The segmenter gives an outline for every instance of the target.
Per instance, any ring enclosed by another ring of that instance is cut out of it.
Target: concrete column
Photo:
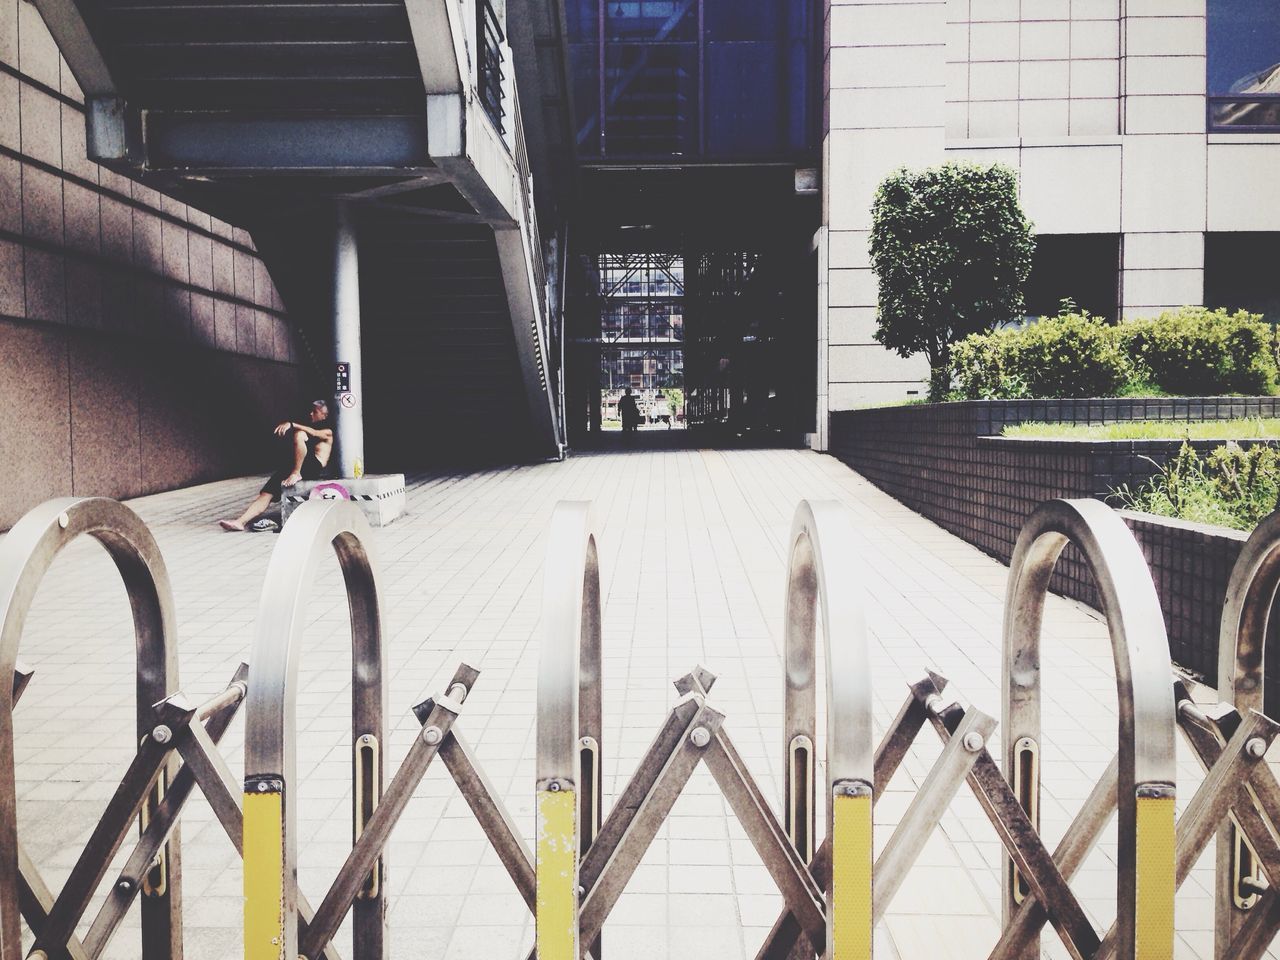
[[[342,478],[362,477],[365,472],[364,451],[362,371],[360,333],[360,305],[358,248],[355,228],[347,205],[340,202],[337,208],[334,239],[333,306],[333,328],[335,371],[335,391],[332,412],[334,418],[337,461]]]
[[[945,50],[946,4],[941,0],[902,2],[831,0],[827,7],[824,97],[823,181],[823,230],[816,239],[820,260],[819,377],[818,446],[825,449],[827,412],[924,393],[928,369],[923,357],[899,358],[874,341],[878,288],[867,250],[874,193],[885,176],[901,166],[917,168],[940,164],[944,159]]]
[[[1206,44],[1206,0],[1131,0],[1125,5],[1121,23],[1121,111],[1123,130],[1121,313],[1127,317],[1150,316],[1166,309],[1203,303],[1208,148],[1205,130]]]

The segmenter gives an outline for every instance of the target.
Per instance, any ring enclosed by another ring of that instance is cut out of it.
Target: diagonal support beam
[[[299,935],[299,954],[305,957],[317,956],[320,949],[331,941],[376,864],[391,833],[457,717],[462,704],[447,696],[423,703],[416,711],[421,719],[422,729],[352,848],[306,930]],[[464,664],[458,668],[446,689],[453,690],[459,685],[468,692],[472,689],[479,672]]]
[[[1058,869],[1038,833],[993,759],[984,746],[968,777],[969,785],[1008,853],[1038,901],[1047,907],[1049,919],[1074,960],[1091,960],[1101,941],[1067,882]],[[956,704],[931,713],[931,723],[944,743],[949,741],[964,713]]]
[[[927,705],[931,697],[939,696],[949,682],[940,675],[930,672],[926,677],[911,686],[907,697],[877,749],[874,761],[873,803],[880,797],[898,769],[929,716]],[[800,941],[802,931],[792,912],[784,907],[757,954],[757,960],[785,960]],[[831,838],[824,838],[808,867],[816,883],[824,889],[831,880]]]

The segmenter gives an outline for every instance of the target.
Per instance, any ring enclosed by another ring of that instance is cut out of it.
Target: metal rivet
[[[172,738],[172,730],[166,725],[161,724],[154,728],[151,734],[153,740],[158,743],[163,744],[170,742]]]
[[[126,877],[118,883],[118,889],[123,892],[128,892],[132,889],[133,885],[132,881]]]
[[[468,689],[463,683],[459,682],[450,686],[446,695],[450,698],[460,702],[464,701],[468,693]]]
[[[710,733],[705,727],[699,726],[692,731],[690,735],[691,742],[697,747],[703,747],[707,746],[710,740]]]
[[[69,517],[67,513],[64,512],[59,514],[58,519],[58,524],[61,529],[66,529],[69,525]]]
[[[556,780],[552,780],[548,785],[548,790],[551,792],[558,792],[561,790],[561,786],[560,782]]]
[[[592,738],[588,737],[581,737],[580,740],[580,745],[586,747],[591,746]]]
[[[361,742],[364,744],[368,744],[372,742],[372,738],[371,735],[366,734],[361,736]]]
[[[1268,748],[1264,739],[1255,737],[1247,741],[1245,745],[1245,752],[1251,757],[1255,759],[1261,759],[1266,753]]]
[[[270,789],[269,785],[266,781],[262,781],[257,784],[257,788],[258,792],[266,792]]]
[[[422,737],[425,742],[430,745],[437,745],[442,741],[443,737],[442,731],[438,726],[432,725],[424,728],[422,732]]]
[[[985,743],[984,739],[980,733],[976,731],[971,731],[963,737],[962,745],[967,751],[976,753],[982,749]]]

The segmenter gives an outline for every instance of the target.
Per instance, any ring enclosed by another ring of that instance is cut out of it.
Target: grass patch
[[[1124,485],[1112,492],[1111,500],[1124,507],[1154,514],[1248,531],[1276,508],[1280,490],[1280,455],[1275,448],[1265,445],[1242,448],[1236,443],[1229,442],[1202,456],[1185,441],[1179,452],[1147,482],[1135,488]]]
[[[1280,418],[1246,418],[1231,420],[1203,421],[1136,421],[1107,424],[1078,424],[1027,422],[1004,427],[1003,437],[1075,440],[1155,440],[1164,439],[1221,440],[1280,439]]]

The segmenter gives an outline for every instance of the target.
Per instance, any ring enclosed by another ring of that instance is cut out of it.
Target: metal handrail
[[[355,822],[361,824],[385,786],[382,745],[386,743],[386,675],[377,581],[367,546],[372,532],[360,508],[346,500],[312,500],[295,510],[273,550],[264,581],[252,645],[252,679],[246,707],[244,829],[245,879],[245,957],[249,959],[298,956],[297,826],[299,786],[296,761],[298,672],[309,597],[321,559],[335,553],[343,574],[349,607],[352,638],[352,737],[356,760],[352,770],[358,782],[353,797]],[[356,958],[382,958],[385,933],[384,857],[379,856],[366,895],[355,902],[353,937]]]
[[[537,955],[542,960],[579,960],[579,862],[599,831],[601,820],[601,603],[597,535],[590,503],[562,501],[556,506],[551,523],[544,570],[543,609],[544,639],[540,656],[537,689],[536,771],[537,829],[535,848]]]
[[[874,776],[873,703],[861,557],[847,509],[837,501],[803,501],[797,506],[791,530],[785,601],[784,788],[784,827],[805,864],[812,860],[815,852],[816,686],[818,611],[821,607],[826,671],[826,836],[830,838],[834,880],[826,889],[827,943],[837,956],[851,956],[849,942],[871,944],[872,909],[872,803]]]
[[[136,692],[137,735],[149,739],[154,723],[153,705],[178,692],[175,607],[167,571],[155,538],[137,514],[119,502],[104,498],[63,498],[49,501],[26,513],[0,542],[0,676],[13,678],[25,622],[38,587],[58,554],[72,541],[86,533],[105,547],[124,583],[133,613],[137,669]],[[16,818],[13,725],[14,690],[8,681],[0,684],[0,858],[0,955],[22,956],[19,922],[19,859]],[[180,927],[179,839],[175,833],[162,853],[168,879],[163,889],[152,889],[142,901],[142,958],[165,957]],[[171,777],[177,764],[171,761],[163,778]]]
[[[1149,569],[1131,530],[1111,508],[1096,500],[1052,500],[1037,507],[1020,532],[1010,564],[1003,628],[1003,656],[1005,776],[1038,831],[1041,748],[1041,678],[1040,649],[1044,609],[1050,580],[1062,550],[1071,542],[1083,555],[1097,585],[1112,644],[1118,695],[1118,761],[1117,956],[1171,956],[1173,904],[1173,855],[1176,716],[1170,681],[1172,666],[1162,612]],[[1007,929],[1027,895],[1013,861],[1005,859],[1004,924]],[[1038,948],[1038,934],[1030,941]]]

